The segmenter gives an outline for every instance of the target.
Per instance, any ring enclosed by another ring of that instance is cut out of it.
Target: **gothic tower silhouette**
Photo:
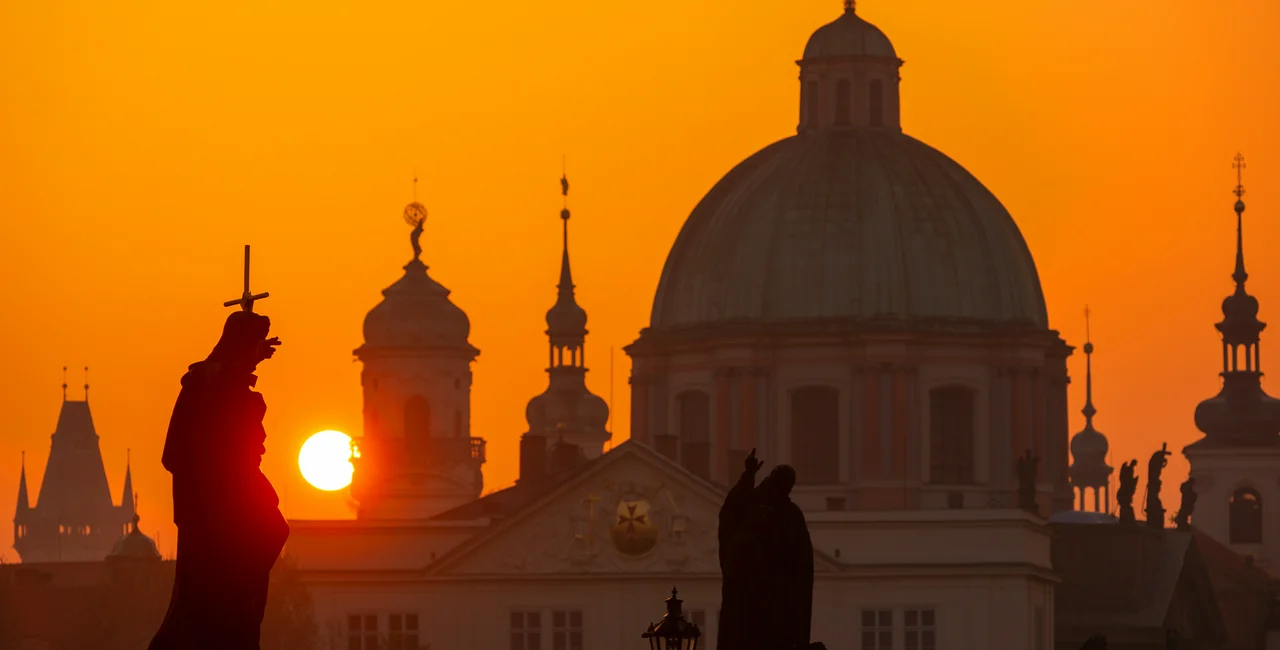
[[[30,505],[25,466],[25,453],[19,483],[17,508],[14,523],[14,546],[23,562],[102,561],[127,529],[134,515],[131,472],[127,462],[122,501],[118,506],[113,504],[97,435],[87,399],[88,385],[86,380],[84,401],[67,400],[65,380],[62,405],[55,431],[52,435],[50,452],[35,506]]]

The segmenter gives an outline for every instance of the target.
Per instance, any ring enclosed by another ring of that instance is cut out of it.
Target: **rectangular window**
[[[418,614],[393,614],[388,616],[388,639],[387,650],[418,650],[420,646],[419,639]]]
[[[347,646],[348,650],[379,650],[378,638],[379,634],[378,621],[378,616],[371,614],[353,614],[348,616],[347,633],[348,642]]]
[[[554,610],[552,614],[552,650],[583,650],[583,616],[581,610]]]
[[[510,613],[510,650],[542,650],[541,641],[541,633],[542,629],[540,612],[519,611]]]
[[[895,650],[893,646],[893,610],[863,609],[861,613],[861,650]]]
[[[904,650],[936,650],[935,610],[931,609],[907,609],[903,613]]]

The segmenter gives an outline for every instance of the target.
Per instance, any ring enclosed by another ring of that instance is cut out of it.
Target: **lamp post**
[[[684,620],[681,605],[683,601],[678,598],[677,589],[673,587],[671,595],[666,601],[667,609],[661,620],[656,624],[651,623],[642,637],[648,640],[650,645],[650,650],[697,650],[698,643],[701,633],[697,625]]]

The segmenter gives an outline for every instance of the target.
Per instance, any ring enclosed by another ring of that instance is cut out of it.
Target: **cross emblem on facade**
[[[638,504],[628,504],[626,507],[627,513],[619,513],[617,525],[625,525],[627,534],[634,533],[637,525],[647,525],[647,514],[637,514]]]
[[[224,307],[228,307],[239,305],[243,311],[252,313],[254,302],[269,297],[269,293],[253,294],[250,290],[250,246],[246,244],[244,248],[244,283],[242,296],[238,299],[224,302]]]

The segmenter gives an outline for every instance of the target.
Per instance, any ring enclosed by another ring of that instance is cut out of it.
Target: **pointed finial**
[[[67,390],[68,386],[67,381],[67,366],[62,367],[64,378],[62,383],[62,387],[64,402],[67,401]]]
[[[1092,428],[1092,419],[1097,413],[1092,401],[1092,389],[1091,356],[1094,350],[1094,346],[1091,342],[1090,325],[1090,311],[1087,305],[1085,309],[1086,329],[1086,342],[1084,346],[1084,351],[1086,355],[1086,401],[1084,406],[1082,412],[1086,418],[1086,426]]]
[[[855,0],[844,0],[844,8],[846,13],[856,13],[856,4]]]
[[[88,375],[89,367],[85,365],[84,370],[84,376],[85,382],[83,387],[84,389],[84,399],[86,403],[88,400],[89,386]]]
[[[567,178],[566,164],[562,158],[562,176],[560,180],[563,200],[563,206],[561,214],[561,218],[566,221],[570,218],[570,212],[567,207],[567,197],[569,190],[569,183]]]
[[[25,471],[25,450],[21,450],[21,469],[24,473]]]
[[[415,167],[413,177],[413,200],[416,204],[417,200],[417,195],[416,193],[418,181],[418,177],[416,173],[416,169]]]
[[[1243,155],[1238,153],[1233,160],[1233,167],[1237,172],[1237,185],[1233,193],[1238,197],[1234,205],[1234,209],[1237,215],[1237,252],[1235,268],[1233,274],[1233,278],[1241,290],[1248,277],[1245,267],[1243,250],[1242,215],[1245,209],[1245,204],[1242,199],[1245,192],[1242,179],[1242,173],[1246,166]]]

